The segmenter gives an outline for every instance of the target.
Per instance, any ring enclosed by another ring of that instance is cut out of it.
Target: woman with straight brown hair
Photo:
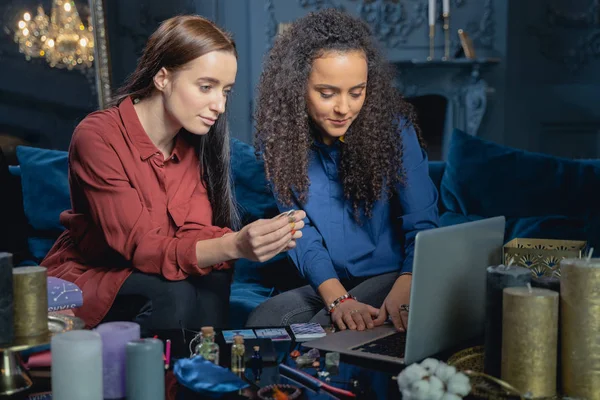
[[[90,114],[75,129],[69,151],[69,166],[72,209],[61,214],[61,221],[66,229],[43,262],[49,274],[75,283],[83,290],[84,304],[74,312],[90,327],[107,320],[131,319],[140,323],[143,333],[182,328],[197,329],[205,324],[223,329],[226,325],[230,289],[232,260],[239,258],[263,261],[294,247],[303,225],[304,211],[290,217],[256,221],[237,231],[239,223],[230,180],[229,135],[225,115],[227,99],[234,84],[237,68],[237,52],[233,39],[207,19],[197,16],[178,16],[165,21],[150,38],[134,72],[117,94],[111,108]],[[144,299],[137,306],[129,300],[133,298]]]

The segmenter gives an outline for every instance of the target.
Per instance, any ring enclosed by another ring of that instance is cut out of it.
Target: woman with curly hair
[[[310,14],[294,22],[277,40],[267,58],[259,85],[256,120],[257,150],[264,159],[265,170],[281,210],[299,208],[307,213],[302,239],[289,254],[302,275],[311,284],[281,294],[260,305],[251,315],[248,322],[249,326],[280,326],[301,322],[333,323],[340,329],[364,329],[383,324],[389,316],[399,331],[406,328],[415,237],[418,231],[438,227],[437,192],[428,174],[428,163],[413,110],[394,87],[394,72],[376,46],[367,25],[362,21],[342,12],[331,9]]]

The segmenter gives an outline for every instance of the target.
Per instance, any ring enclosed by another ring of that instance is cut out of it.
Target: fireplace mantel
[[[426,95],[438,95],[448,98],[448,108],[444,125],[442,152],[444,160],[446,155],[450,134],[455,127],[476,136],[486,111],[488,96],[494,92],[494,88],[489,86],[482,76],[486,68],[494,66],[501,61],[496,58],[475,59],[431,60],[404,60],[393,62],[397,70],[397,85],[402,94],[406,97],[414,97]]]

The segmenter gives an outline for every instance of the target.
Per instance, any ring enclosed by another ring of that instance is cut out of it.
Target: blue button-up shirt
[[[343,187],[338,175],[340,157],[339,140],[330,146],[319,143],[311,150],[308,169],[310,184],[307,203],[303,206],[296,202],[295,208],[304,210],[307,215],[302,237],[296,241],[296,247],[287,252],[299,270],[315,290],[325,281],[332,278],[343,280],[355,277],[369,277],[391,272],[411,272],[413,259],[415,237],[418,231],[438,227],[438,193],[429,176],[427,155],[422,149],[412,126],[402,130],[404,176],[391,199],[381,199],[374,205],[371,219],[364,217],[360,225],[354,218],[352,203],[344,198]],[[291,208],[278,205],[282,212]]]

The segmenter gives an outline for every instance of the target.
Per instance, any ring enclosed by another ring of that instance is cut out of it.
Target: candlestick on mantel
[[[434,45],[435,31],[436,9],[436,0],[429,0],[428,18],[429,22],[429,39],[430,49],[428,59],[429,61],[433,60],[434,56]]]
[[[52,337],[51,341],[52,359],[51,373],[52,395],[53,400],[103,400],[102,369],[102,341],[100,336],[97,332],[85,330],[75,330],[58,334]]]
[[[443,16],[444,22],[443,26],[445,38],[444,53],[443,61],[450,59],[450,33],[449,29],[450,21],[450,0],[443,0]]]
[[[591,260],[581,259],[566,259],[561,261],[560,305],[561,311],[561,378],[563,394],[568,397],[595,400],[600,400],[600,259],[596,258]]]
[[[450,59],[450,33],[449,29],[450,21],[450,16],[448,13],[444,13],[443,16],[444,22],[443,27],[445,40],[444,43],[444,55],[442,59],[443,60],[445,61]]]
[[[503,290],[508,287],[523,287],[531,282],[532,275],[529,269],[523,267],[511,265],[508,266],[500,265],[487,267],[486,288],[486,309],[484,351],[484,372],[489,375],[500,378],[501,372],[502,330]]]
[[[533,398],[554,396],[556,392],[557,360],[558,346],[558,319],[559,293],[550,290],[530,287],[514,287],[503,289],[503,326],[501,378],[524,393],[530,392]]]

